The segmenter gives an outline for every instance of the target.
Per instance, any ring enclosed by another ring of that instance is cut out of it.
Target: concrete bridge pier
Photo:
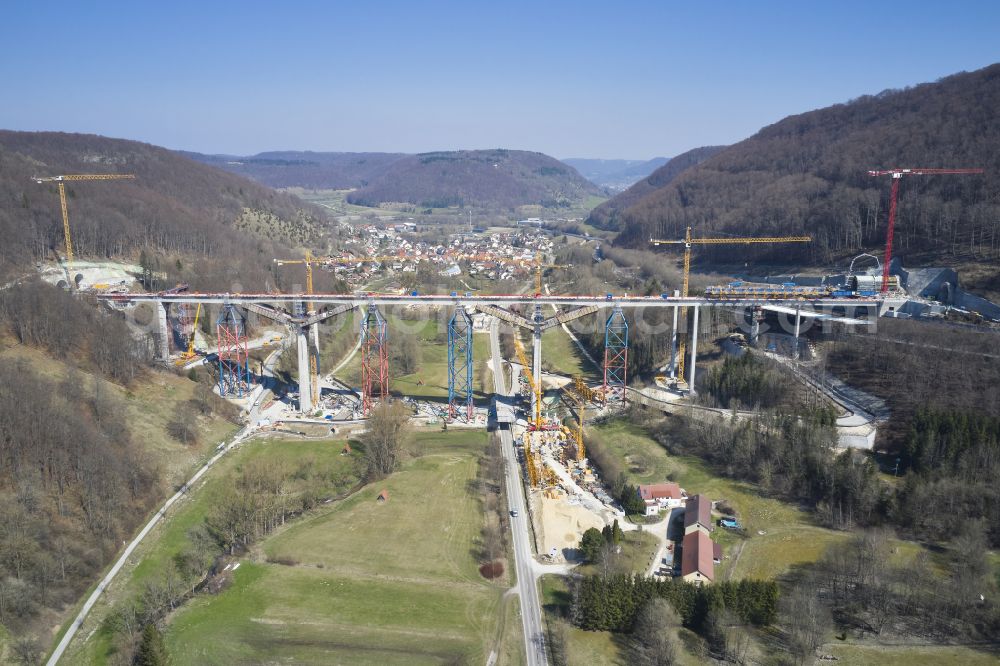
[[[699,317],[699,306],[693,306],[693,325],[691,338],[689,384],[689,395],[696,395],[695,380],[696,382],[696,364],[698,337]]]
[[[300,411],[304,413],[311,412],[313,408],[312,400],[310,359],[310,353],[309,332],[308,327],[299,327],[296,337],[297,343],[298,369],[299,397],[299,403]]]
[[[676,380],[678,357],[678,324],[679,306],[673,305],[673,317],[671,343],[670,378]],[[674,290],[673,295],[679,297],[679,290]]]
[[[796,308],[794,328],[794,336],[793,343],[794,341],[793,360],[799,360],[800,333],[800,325],[801,321],[800,308]]]
[[[542,376],[541,364],[542,358],[542,331],[541,324],[544,319],[540,305],[536,304],[533,319],[534,326],[532,330],[533,353],[532,366],[532,375],[538,392],[533,393],[531,402],[532,408],[532,418],[541,411],[541,405],[537,403],[541,396],[542,392],[541,376]]]
[[[157,359],[166,363],[169,359],[169,340],[168,317],[167,308],[165,303],[161,301],[155,304],[157,320]]]
[[[312,334],[312,344],[316,360],[317,372],[317,381],[318,381],[320,353],[320,343],[319,330],[320,326],[318,322],[309,326]]]

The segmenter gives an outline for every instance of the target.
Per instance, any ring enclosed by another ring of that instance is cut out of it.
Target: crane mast
[[[901,169],[897,168],[885,170],[869,170],[867,175],[876,177],[885,176],[890,176],[892,180],[890,194],[889,215],[886,236],[886,244],[882,269],[883,273],[880,292],[885,295],[888,291],[890,272],[890,263],[892,256],[892,249],[894,230],[897,214],[897,204],[900,181],[904,175],[975,174],[981,174],[985,171],[981,168],[959,168],[955,169],[935,168],[917,168]]]
[[[65,241],[66,266],[67,272],[71,271],[73,259],[73,250],[71,232],[69,222],[65,182],[74,181],[89,181],[135,179],[135,175],[131,174],[72,174],[46,177],[31,177],[36,183],[57,182]],[[72,288],[72,279],[68,282]]]
[[[811,242],[812,238],[808,236],[762,237],[699,238],[693,238],[691,234],[692,228],[687,226],[684,239],[680,240],[649,239],[649,243],[655,246],[666,245],[684,245],[682,287],[681,296],[686,298],[689,294],[689,281],[692,245],[703,245],[781,243]],[[679,353],[676,364],[678,382],[683,379],[685,368],[686,339],[681,335],[679,346]],[[686,321],[684,322],[681,328],[686,330]]]
[[[541,428],[542,424],[541,411],[541,386],[536,384],[535,380],[531,371],[532,366],[528,360],[522,343],[515,333],[514,340],[516,353],[519,361],[522,366],[522,371],[528,382],[533,399],[534,407],[532,420],[535,428]]]

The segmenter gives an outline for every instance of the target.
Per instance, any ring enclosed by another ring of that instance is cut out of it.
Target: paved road
[[[245,426],[231,440],[220,445],[216,453],[183,485],[179,491],[169,498],[128,545],[111,568],[88,598],[68,629],[46,662],[47,666],[56,666],[89,613],[99,600],[103,593],[128,561],[135,550],[143,540],[165,516],[168,509],[183,497],[201,478],[211,467],[227,453],[238,446],[253,433],[256,423],[255,418],[250,418]],[[264,365],[264,375],[269,376],[280,354],[279,348],[267,358]],[[251,409],[251,417],[256,413],[264,394],[263,390],[256,398]]]
[[[517,511],[517,517],[511,518],[511,525],[517,582],[528,666],[542,666],[546,664],[545,646],[541,607],[534,564],[528,516],[520,470],[515,451],[513,437],[507,425],[502,425],[498,428],[505,462],[507,493],[509,509]]]
[[[508,426],[501,424],[498,429],[505,466],[505,478],[509,510],[517,512],[517,517],[511,517],[511,529],[518,589],[525,645],[526,660],[527,666],[544,666],[547,662],[546,658],[541,606],[537,583],[537,566],[533,555],[529,521],[520,466],[514,446],[513,436]],[[492,366],[496,392],[506,396],[511,395],[513,387],[508,387],[503,370],[503,362],[499,342],[499,323],[494,319],[491,325]]]

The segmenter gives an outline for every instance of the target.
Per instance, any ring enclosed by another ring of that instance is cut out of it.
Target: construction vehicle
[[[131,174],[75,174],[44,177],[31,177],[37,183],[56,182],[58,186],[65,241],[65,253],[66,257],[65,264],[67,276],[72,269],[73,255],[73,248],[69,223],[67,201],[65,187],[65,182],[108,180],[135,179],[135,175]],[[71,289],[74,280],[68,280]]]
[[[691,249],[694,244],[705,245],[780,243],[811,242],[812,238],[808,236],[766,237],[695,238],[691,236],[692,228],[687,226],[684,240],[667,240],[650,238],[649,242],[654,246],[684,244],[683,269],[681,297],[687,297],[689,293],[689,281],[691,257]],[[685,333],[679,333],[679,352],[675,361],[675,380],[677,387],[685,382],[686,324],[686,308],[682,312],[679,330]]]
[[[880,292],[885,295],[890,287],[890,264],[892,256],[892,249],[894,230],[897,212],[897,204],[900,179],[905,175],[971,174],[981,174],[985,171],[981,168],[961,168],[957,169],[919,168],[901,169],[897,168],[885,170],[868,170],[868,176],[890,176],[892,180],[885,250],[882,268],[882,278]]]

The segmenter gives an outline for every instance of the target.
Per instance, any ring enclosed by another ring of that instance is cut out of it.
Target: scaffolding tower
[[[471,318],[463,306],[457,306],[448,326],[448,387],[449,417],[454,420],[461,411],[465,412],[467,423],[473,420],[473,328]]]
[[[628,324],[620,306],[616,306],[606,322],[603,393],[605,406],[607,405],[611,389],[617,388],[621,389],[621,401],[623,406],[626,402],[628,339]]]
[[[175,349],[185,350],[193,332],[194,324],[195,308],[193,305],[185,303],[177,303],[173,331],[173,345]]]
[[[369,416],[376,403],[387,398],[389,389],[388,370],[387,322],[375,304],[368,305],[366,314],[361,323],[361,335],[362,339],[361,352],[362,406],[364,415]]]
[[[242,397],[248,393],[251,381],[249,365],[248,342],[245,323],[245,317],[238,307],[229,302],[222,306],[217,322],[217,333],[219,376],[218,383],[220,395],[226,397]]]

